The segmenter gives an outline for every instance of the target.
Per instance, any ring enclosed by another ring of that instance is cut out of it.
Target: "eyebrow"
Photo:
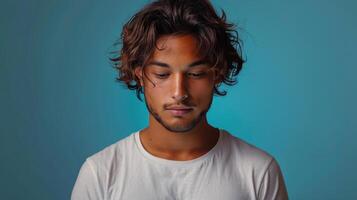
[[[160,67],[169,68],[170,68],[170,65],[169,64],[158,61],[154,61],[156,60],[152,61],[147,64],[148,66],[151,65],[155,65]],[[188,65],[189,68],[197,66],[204,64],[207,64],[207,61],[203,60],[199,60],[197,61],[196,61]]]

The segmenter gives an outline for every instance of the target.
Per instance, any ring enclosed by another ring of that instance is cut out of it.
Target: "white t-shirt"
[[[287,200],[288,198],[282,174],[276,160],[265,152],[241,140],[221,128],[218,142],[209,152],[195,159],[186,161],[178,161],[165,159],[154,156],[145,150],[140,140],[139,132],[134,133],[88,158],[82,166],[72,192],[71,200],[197,200]]]

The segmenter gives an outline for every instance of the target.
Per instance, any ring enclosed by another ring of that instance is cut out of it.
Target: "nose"
[[[187,85],[186,80],[184,74],[180,73],[178,73],[174,75],[173,86],[173,95],[172,97],[174,100],[179,102],[184,100],[184,99],[188,98]]]

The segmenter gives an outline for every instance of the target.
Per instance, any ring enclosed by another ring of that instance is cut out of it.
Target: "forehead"
[[[156,47],[151,58],[154,60],[173,62],[181,60],[182,61],[188,61],[198,59],[200,58],[200,54],[197,39],[192,35],[170,35],[166,36],[162,36],[158,39],[156,43]]]

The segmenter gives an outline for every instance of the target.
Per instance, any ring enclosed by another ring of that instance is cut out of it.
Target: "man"
[[[282,174],[276,160],[270,155],[239,139],[222,129],[216,128],[209,124],[206,117],[214,95],[226,95],[218,89],[221,83],[233,85],[243,63],[240,52],[240,41],[232,25],[226,22],[224,13],[220,18],[207,0],[161,0],[149,4],[139,12],[124,26],[122,36],[122,48],[119,55],[113,60],[119,72],[118,80],[123,82],[131,89],[136,90],[138,97],[143,93],[149,114],[149,123],[148,127],[134,133],[88,158],[81,169],[72,192],[72,200],[92,199],[157,200],[216,200],[220,199],[225,200],[275,199],[284,200],[288,199]]]

